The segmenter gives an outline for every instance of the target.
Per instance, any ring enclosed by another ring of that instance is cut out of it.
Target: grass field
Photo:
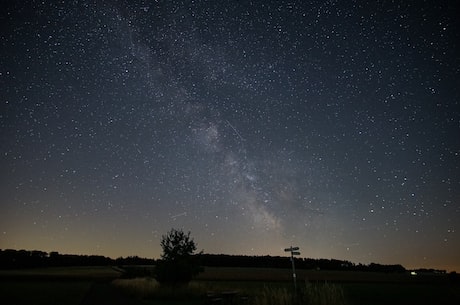
[[[48,305],[61,304],[80,305],[95,281],[110,281],[118,277],[121,273],[109,267],[60,267],[58,268],[43,268],[20,270],[0,270],[0,303],[7,305]]]
[[[79,305],[92,284],[90,281],[65,281],[33,280],[20,280],[4,281],[0,281],[0,303],[7,305],[28,305],[32,304],[39,305],[56,305],[60,304]]]
[[[427,305],[436,304],[451,305],[460,304],[460,285],[432,283],[348,283],[342,285],[345,293],[345,297],[350,304],[359,305],[369,305],[367,304],[382,305],[393,304],[408,305],[412,304],[417,305]]]
[[[447,277],[443,275],[432,275],[412,276],[407,273],[386,273],[372,272],[350,271],[309,270],[296,270],[297,280],[300,282],[310,281],[311,282],[337,282],[341,283],[352,282],[373,282],[382,283],[386,282],[415,283],[421,283],[425,282],[434,283],[443,283],[448,281]],[[263,268],[240,268],[218,267],[206,267],[204,272],[198,275],[197,280],[210,280],[217,281],[222,280],[253,281],[292,281],[292,276],[291,269]]]
[[[109,267],[75,267],[73,268],[53,268],[22,270],[0,271],[0,303],[5,305],[54,304],[76,304],[80,305],[95,304],[145,304],[149,305],[208,304],[224,295],[234,297],[233,304],[273,305],[292,304],[293,287],[290,269],[250,268],[206,268],[204,272],[186,288],[171,290],[159,286],[153,279],[147,278],[121,279],[119,270]],[[437,275],[416,277],[404,274],[392,274],[359,272],[298,270],[297,274],[299,291],[297,304],[346,304],[350,305],[411,304],[444,304],[449,305],[460,304],[460,285],[449,282],[446,276]]]
[[[0,270],[0,279],[31,279],[35,278],[44,279],[75,280],[91,280],[116,278],[120,276],[120,271],[115,268],[102,266],[100,267],[96,266],[94,267],[90,267],[60,267],[38,268],[29,269],[11,270]]]
[[[344,303],[349,305],[382,304],[415,304],[419,305],[428,304],[460,304],[460,286],[449,282],[446,275],[432,275],[412,276],[408,274],[393,274],[361,272],[331,271],[297,270],[298,286],[305,290],[315,291],[316,295],[327,294],[343,294]],[[240,295],[247,295],[253,301],[268,291],[274,291],[279,295],[288,293],[292,291],[292,275],[290,269],[250,268],[205,268],[205,272],[199,275],[196,280],[192,282],[188,291],[181,291],[189,301],[194,300],[194,296],[201,295],[209,291],[238,291]],[[133,280],[119,280],[118,285],[123,286],[134,294],[138,290],[138,296],[145,297],[147,304],[170,304],[164,303],[167,298],[167,292],[155,289],[154,284],[138,279]],[[333,303],[318,301],[314,304],[342,304],[341,298]],[[265,300],[263,302],[257,304],[268,304]],[[267,296],[274,299],[273,295]],[[328,298],[323,296],[323,300]]]

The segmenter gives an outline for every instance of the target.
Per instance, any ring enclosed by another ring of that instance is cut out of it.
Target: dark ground
[[[91,286],[88,292],[82,300],[80,305],[142,305],[143,303],[135,299],[124,293],[123,293],[109,282],[94,282]]]

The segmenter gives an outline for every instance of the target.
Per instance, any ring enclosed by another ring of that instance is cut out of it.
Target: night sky
[[[212,253],[283,256],[285,246],[300,246],[301,257],[345,259],[357,263],[401,264],[407,268],[429,267],[460,271],[460,31],[456,1],[125,1],[4,1],[0,10],[0,247],[79,254],[98,254],[113,257],[133,255],[160,258],[160,237],[173,227],[190,231],[201,251]]]

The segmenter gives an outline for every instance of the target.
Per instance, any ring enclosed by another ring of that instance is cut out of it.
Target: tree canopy
[[[172,261],[187,257],[193,255],[197,248],[195,242],[190,236],[191,232],[185,233],[184,231],[180,230],[171,229],[167,234],[162,236],[161,245],[163,253],[161,257],[163,260]]]

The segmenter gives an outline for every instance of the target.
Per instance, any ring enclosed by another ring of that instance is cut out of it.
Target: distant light
[[[416,276],[418,274],[414,271],[410,271],[412,272],[410,273],[412,276]]]

